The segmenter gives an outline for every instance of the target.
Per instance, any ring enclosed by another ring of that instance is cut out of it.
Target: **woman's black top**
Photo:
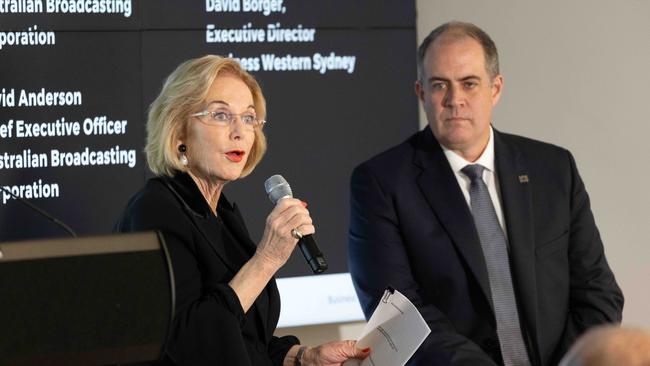
[[[161,230],[170,254],[174,275],[176,300],[175,315],[161,365],[280,365],[289,349],[298,342],[297,338],[290,336],[278,338],[273,335],[279,317],[280,301],[275,279],[270,281],[248,311],[244,313],[238,298],[228,283],[255,251],[255,244],[251,241],[243,220],[236,205],[231,205],[222,193],[215,216],[192,178],[184,173],[178,173],[174,178],[160,177],[151,179],[129,202],[114,230],[122,232]]]

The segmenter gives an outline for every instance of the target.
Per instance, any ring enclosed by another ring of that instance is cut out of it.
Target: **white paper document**
[[[415,306],[404,295],[397,291],[389,288],[385,292],[381,300],[364,329],[362,334],[358,340],[357,347],[362,348],[371,347],[371,355],[364,360],[350,360],[345,362],[343,366],[400,366],[405,364],[415,352],[430,332],[430,329]]]

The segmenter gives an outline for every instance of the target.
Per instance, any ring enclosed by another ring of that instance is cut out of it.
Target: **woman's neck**
[[[217,204],[219,200],[221,192],[226,182],[217,180],[212,180],[206,177],[203,177],[194,173],[195,172],[188,171],[188,173],[194,181],[202,194],[204,198],[207,202],[212,212],[217,216]]]

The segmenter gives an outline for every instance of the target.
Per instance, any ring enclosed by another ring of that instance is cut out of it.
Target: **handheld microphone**
[[[67,225],[50,214],[28,201],[14,194],[11,190],[7,189],[0,185],[0,191],[1,191],[19,201],[23,204],[27,206],[31,209],[37,212],[63,229],[72,237],[77,237],[76,233]]]
[[[298,244],[302,253],[314,274],[318,274],[324,272],[328,267],[328,266],[322,253],[319,249],[312,235],[304,235],[299,240]],[[273,204],[284,198],[289,198],[293,197],[291,189],[287,181],[280,175],[273,175],[266,180],[264,184],[266,193]]]

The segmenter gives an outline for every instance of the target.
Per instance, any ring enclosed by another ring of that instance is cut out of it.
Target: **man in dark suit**
[[[420,365],[555,365],[577,337],[593,325],[621,321],[623,297],[605,258],[603,246],[590,209],[589,198],[571,155],[566,149],[522,137],[502,133],[491,127],[491,113],[501,94],[504,80],[499,73],[496,47],[488,35],[473,24],[454,22],[437,27],[423,42],[418,51],[418,76],[416,92],[425,109],[429,125],[403,143],[356,167],[351,180],[350,271],[365,314],[370,317],[385,287],[390,285],[406,295],[418,308],[432,331],[410,362]]]

